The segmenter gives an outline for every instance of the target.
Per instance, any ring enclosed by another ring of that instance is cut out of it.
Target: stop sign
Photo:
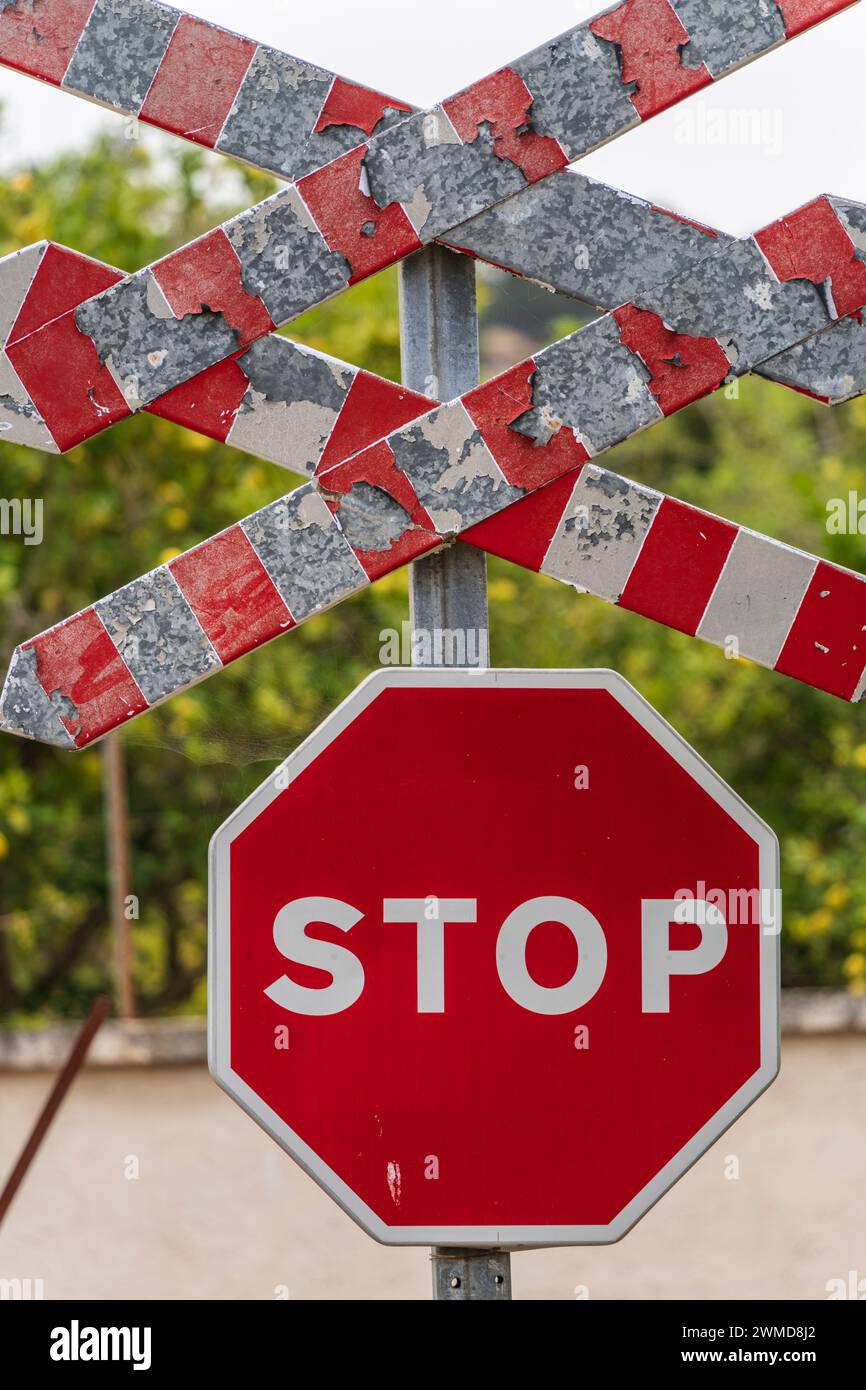
[[[372,1236],[391,1244],[523,1246],[603,1242],[618,1239],[770,1083],[778,1070],[778,846],[774,835],[622,678],[610,672],[404,670],[381,671],[370,677],[220,828],[211,845],[210,1065],[214,1077]]]

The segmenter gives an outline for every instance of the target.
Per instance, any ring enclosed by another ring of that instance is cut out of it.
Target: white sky
[[[866,5],[860,4],[586,158],[580,166],[589,174],[736,234],[751,231],[824,191],[866,201],[866,164],[864,160],[864,58],[866,54]],[[421,106],[434,102],[604,8],[604,0],[536,0],[530,4],[504,0],[443,0],[411,10],[403,0],[306,0],[189,0],[186,10]],[[120,117],[7,70],[0,70],[0,102],[5,110],[0,142],[0,165],[8,167],[84,143],[97,129],[117,127]],[[145,136],[154,142],[166,138],[155,133]]]

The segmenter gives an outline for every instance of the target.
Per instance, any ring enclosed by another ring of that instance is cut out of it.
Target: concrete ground
[[[431,1284],[426,1250],[388,1250],[362,1233],[211,1080],[202,1065],[85,1072],[76,1083],[0,1232],[0,1278],[42,1279],[45,1298],[221,1299],[428,1299]],[[513,1258],[515,1299],[573,1299],[582,1285],[593,1299],[826,1299],[828,1280],[866,1279],[866,1036],[787,1037],[779,1080],[624,1240],[615,1246],[518,1253]],[[0,1072],[0,1173],[8,1171],[51,1081],[47,1072]],[[725,1177],[729,1155],[739,1159],[739,1178]]]

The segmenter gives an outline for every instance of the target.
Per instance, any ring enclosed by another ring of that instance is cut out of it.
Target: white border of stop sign
[[[565,688],[606,690],[618,703],[758,845],[761,901],[779,902],[779,846],[775,834],[638,693],[621,675],[609,670],[568,671],[428,669],[389,668],[370,675],[306,741],[222,824],[210,843],[208,1030],[211,1075],[367,1233],[385,1244],[519,1248],[610,1243],[620,1239],[758,1097],[778,1075],[780,1042],[779,1015],[780,961],[778,915],[770,929],[760,926],[760,1065],[757,1071],[606,1226],[389,1226],[231,1068],[230,959],[230,850],[232,842],[387,688]]]

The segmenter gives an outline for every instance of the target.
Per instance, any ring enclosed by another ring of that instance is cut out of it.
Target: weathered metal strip
[[[462,540],[723,649],[730,659],[747,659],[851,702],[862,698],[866,681],[866,578],[632,482],[594,464],[586,464],[577,477],[563,478],[463,534]]]
[[[848,323],[866,298],[866,270],[858,249],[866,234],[866,208],[840,199],[822,197],[751,237],[734,241],[695,233],[707,250],[699,260],[690,240],[682,272],[660,287],[646,288],[611,314],[540,353],[526,409],[508,422],[512,431],[545,443],[563,422],[575,429],[588,456],[595,454],[730,379],[759,367],[802,390],[805,372],[814,372],[809,390],[825,399],[855,395],[864,376],[862,337]],[[73,309],[65,306],[91,283],[114,282],[117,273],[91,262],[74,287],[60,274],[59,300],[51,303],[50,270],[65,272],[72,253],[57,251],[42,258],[23,307],[15,313],[24,275],[17,259],[0,263],[0,290],[8,277],[12,305],[4,305],[6,320],[14,319],[4,353],[32,414],[17,414],[18,427],[33,434],[36,416],[62,451],[133,411],[184,392],[207,369],[215,340],[225,358],[219,374],[230,382],[233,362],[277,322],[298,293],[302,274],[283,276],[279,299],[263,297],[280,256],[262,231],[260,208],[230,238],[220,229]],[[268,452],[281,410],[267,412],[268,387],[258,393],[261,418],[247,420],[248,401],[240,413],[234,442]],[[797,348],[834,325],[854,351],[848,373],[839,373],[837,348]],[[249,380],[273,381],[274,345],[248,353]],[[276,206],[267,213],[299,230],[297,201]],[[308,398],[302,396],[297,406],[314,430]],[[101,334],[101,347],[78,327],[83,324]],[[485,390],[476,407],[487,410],[493,397]],[[270,403],[291,407],[285,394]],[[137,336],[137,356],[129,347]],[[239,274],[245,260],[250,274]]]
[[[571,160],[784,38],[745,21],[766,12],[767,0],[712,0],[703,21],[677,11],[668,0],[626,1],[441,104],[381,130],[212,233],[108,289],[58,322],[42,327],[38,342],[16,344],[17,372],[60,448],[69,448],[129,412],[141,409],[290,318],[508,197],[562,169]],[[241,92],[253,72],[258,46],[149,0],[103,0],[85,8],[73,0],[38,0],[7,0],[0,12],[0,60],[54,82],[68,76],[99,100],[96,77],[108,49],[117,57],[104,98],[126,109],[142,96],[141,115],[214,147],[242,110]],[[326,134],[344,126],[358,94],[334,79],[311,134]],[[826,4],[798,2],[787,18],[798,30],[827,16]],[[691,39],[684,19],[697,26],[717,68],[688,62]],[[73,365],[59,389],[40,379],[42,365],[54,356]],[[724,46],[732,14],[750,35],[751,52]],[[375,128],[376,102],[366,94],[358,120]],[[203,277],[209,288],[207,303],[196,302],[192,289]],[[165,281],[181,277],[183,293],[167,295]],[[288,80],[292,92],[307,85],[293,69]]]
[[[281,177],[294,178],[321,167],[413,111],[406,103],[360,86],[319,67],[153,0],[4,0],[0,7],[0,63],[244,160]],[[533,180],[558,159],[556,145],[573,158],[855,2],[851,0],[624,0],[421,115],[422,153],[437,149],[432,121],[423,132],[424,116],[443,112],[464,147],[478,143],[479,126],[489,126],[483,146]],[[406,130],[387,159],[390,167],[400,167],[415,137]],[[483,147],[473,151],[484,165]]]
[[[321,486],[310,483],[17,649],[0,700],[0,724],[5,730],[65,747],[83,747],[121,724],[442,542],[381,445],[372,457],[330,469]],[[866,681],[866,578],[621,478],[594,463],[587,463],[462,533],[464,541],[722,648],[730,658],[747,658],[848,701],[861,699]],[[401,544],[375,550],[398,530]]]
[[[756,234],[702,260],[664,293],[665,319],[655,298],[622,307],[455,401],[437,407],[340,463],[321,468],[315,480],[240,525],[292,620],[301,621],[455,535],[472,532],[492,549],[490,518],[510,529],[516,501],[576,473],[537,567],[659,621],[711,637],[726,613],[749,607],[750,591],[733,527],[586,463],[592,457],[715,389],[728,376],[866,306],[866,272],[851,237],[866,214],[859,206],[822,198]],[[5,727],[42,737],[54,718],[79,747],[136,712],[210,673],[221,657],[167,567],[125,589],[15,653],[3,705]],[[859,636],[866,625],[862,579],[818,564],[788,629],[777,608],[758,634],[743,631],[749,653],[824,689],[851,699],[860,689],[866,653]],[[730,325],[723,337],[701,332],[716,321]],[[172,295],[185,289],[183,278],[164,282]],[[64,675],[64,643],[71,642],[68,676]],[[764,577],[780,593],[798,593]]]

